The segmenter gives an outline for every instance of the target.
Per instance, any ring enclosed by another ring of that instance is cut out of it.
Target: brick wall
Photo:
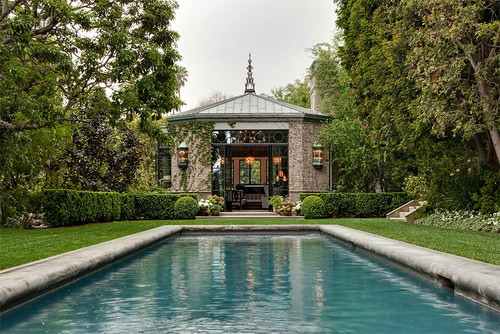
[[[323,169],[319,170],[313,167],[312,162],[312,149],[314,142],[319,139],[319,133],[322,125],[317,123],[299,122],[290,122],[289,131],[289,192],[292,200],[298,200],[300,192],[319,192],[328,191],[329,185],[329,164],[326,153]]]

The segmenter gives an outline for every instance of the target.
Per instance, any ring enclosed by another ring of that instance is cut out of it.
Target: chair
[[[243,194],[243,190],[233,190],[232,193],[232,206],[241,209],[245,206],[246,202],[246,199],[245,199]]]

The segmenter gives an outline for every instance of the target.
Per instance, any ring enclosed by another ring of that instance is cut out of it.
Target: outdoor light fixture
[[[255,157],[248,156],[250,157],[245,157],[245,161],[248,165],[252,165],[254,163],[255,159]]]
[[[316,141],[313,146],[313,165],[316,169],[320,169],[322,168],[324,163],[323,164],[324,147],[317,141]]]
[[[280,180],[280,179],[284,182],[288,181],[287,180],[286,174],[285,176],[283,170],[280,170],[276,176],[276,182],[279,182]]]
[[[177,147],[178,163],[178,167],[182,169],[183,169],[187,168],[188,164],[188,147],[186,143],[184,142],[183,142]]]

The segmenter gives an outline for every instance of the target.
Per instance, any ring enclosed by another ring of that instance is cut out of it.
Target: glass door
[[[270,190],[270,195],[272,196],[279,195],[284,197],[288,196],[289,171],[288,166],[288,146],[272,146],[270,150],[269,163],[268,169]]]

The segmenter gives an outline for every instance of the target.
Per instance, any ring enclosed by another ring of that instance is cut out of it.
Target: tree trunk
[[[491,141],[496,157],[497,162],[500,162],[500,135],[496,124],[493,121],[489,123],[490,128],[490,132],[489,130]]]
[[[381,193],[382,191],[382,173],[379,172],[378,171],[374,177],[374,182],[375,192],[377,193]]]

